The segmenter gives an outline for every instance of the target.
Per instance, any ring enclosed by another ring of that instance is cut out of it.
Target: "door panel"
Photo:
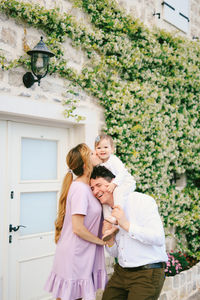
[[[57,179],[57,154],[58,144],[57,146],[58,141],[54,141],[38,139],[22,138],[21,143],[21,180],[25,181],[32,180],[48,180],[52,179],[53,180]]]
[[[54,236],[54,224],[56,217],[57,202],[62,181],[66,168],[65,158],[70,146],[68,138],[69,134],[69,129],[63,129],[44,126],[31,125],[22,123],[8,122],[8,135],[9,179],[10,195],[9,208],[10,214],[9,219],[12,226],[9,235],[9,260],[8,273],[9,283],[8,300],[46,300],[52,298],[44,292],[43,288],[51,267],[55,249]],[[26,226],[18,228],[19,225]]]
[[[41,256],[36,257],[21,261],[18,262],[18,274],[19,278],[18,282],[19,292],[19,299],[52,299],[51,297],[44,292],[44,282],[45,282],[47,278],[46,269],[47,271],[52,262],[52,255],[48,256],[48,255],[43,257]],[[27,277],[31,276],[30,275],[30,271],[29,272],[30,269],[33,275],[32,276],[33,283],[31,280],[27,281]],[[24,283],[28,282],[26,288],[24,288]],[[37,285],[37,289],[35,288]],[[40,295],[39,297],[37,296]]]
[[[54,222],[56,218],[57,198],[57,192],[43,192],[25,193],[21,193],[20,204],[20,224],[25,224],[23,225],[27,227],[21,227],[19,232],[21,236],[39,233],[49,232],[54,230]]]

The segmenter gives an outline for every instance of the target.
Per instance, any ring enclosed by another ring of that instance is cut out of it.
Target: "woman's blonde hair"
[[[87,174],[88,178],[88,183],[89,181],[90,175],[92,171],[92,165],[90,159],[91,150],[89,148],[86,144],[82,143],[71,149],[67,155],[66,160],[68,166],[70,170],[68,172],[65,176],[62,185],[61,193],[60,194],[58,212],[57,218],[55,222],[55,242],[57,243],[59,239],[63,225],[66,209],[66,201],[69,189],[71,184],[73,180],[73,176],[72,172],[77,176],[81,176],[85,173]]]

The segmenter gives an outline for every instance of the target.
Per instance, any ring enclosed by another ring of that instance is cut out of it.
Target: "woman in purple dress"
[[[102,209],[100,203],[92,194],[89,184],[90,175],[92,170],[92,155],[91,151],[86,144],[80,144],[69,151],[66,159],[69,170],[64,179],[59,202],[58,216],[55,225],[55,241],[57,244],[53,267],[45,286],[45,290],[51,293],[58,300],[73,300],[77,299],[94,300],[96,290],[100,288],[104,289],[107,279],[105,267],[104,250],[104,243],[101,238],[102,220]],[[78,177],[73,181],[73,173]]]

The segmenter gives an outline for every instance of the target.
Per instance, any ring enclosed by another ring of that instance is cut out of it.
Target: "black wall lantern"
[[[39,43],[31,50],[27,52],[31,57],[31,66],[32,74],[31,72],[27,72],[23,77],[23,82],[26,87],[26,88],[30,88],[37,81],[39,86],[40,84],[40,80],[47,75],[49,66],[49,63],[50,57],[56,56],[50,51],[49,51],[47,47],[43,41],[43,37],[41,37],[41,39]],[[33,73],[37,78],[36,80],[33,75]]]

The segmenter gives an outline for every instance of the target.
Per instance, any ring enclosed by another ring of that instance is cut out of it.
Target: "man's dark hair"
[[[108,169],[104,166],[95,166],[93,169],[91,176],[91,179],[102,178],[103,178],[109,182],[111,182],[112,179],[115,178],[115,175]]]

